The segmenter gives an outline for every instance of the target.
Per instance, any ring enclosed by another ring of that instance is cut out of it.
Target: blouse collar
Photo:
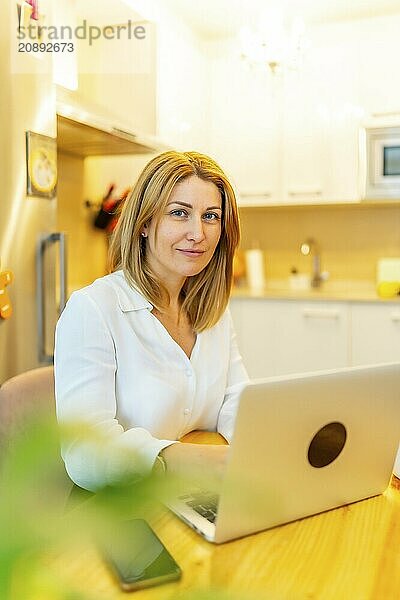
[[[110,275],[114,280],[116,293],[118,298],[118,303],[122,311],[126,312],[144,309],[153,310],[153,305],[148,301],[147,301],[139,290],[128,283],[122,270],[118,270]]]

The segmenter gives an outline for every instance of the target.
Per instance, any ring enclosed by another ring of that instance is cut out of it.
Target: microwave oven
[[[400,199],[400,125],[396,126],[367,127],[364,131],[364,157],[365,161],[364,186],[364,197],[369,200],[380,199]]]

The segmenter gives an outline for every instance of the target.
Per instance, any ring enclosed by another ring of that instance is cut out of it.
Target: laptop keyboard
[[[218,506],[218,495],[214,493],[205,491],[201,491],[195,493],[187,494],[179,497],[184,502],[196,512],[208,520],[209,522],[214,523],[216,519]]]

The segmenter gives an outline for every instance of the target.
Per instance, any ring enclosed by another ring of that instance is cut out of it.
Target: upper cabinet
[[[321,202],[326,192],[326,183],[324,179],[325,164],[327,159],[326,147],[324,143],[324,133],[323,122],[319,109],[321,99],[320,82],[316,76],[317,70],[306,68],[301,73],[297,71],[289,72],[284,77],[284,92],[282,97],[284,116],[283,120],[281,153],[283,184],[282,202],[290,204],[296,203]]]
[[[264,69],[252,68],[240,58],[236,44],[225,42],[209,42],[208,47],[208,58],[210,66],[210,85],[209,96],[210,118],[208,125],[209,135],[208,143],[211,153],[221,164],[230,176],[239,193],[242,205],[253,205],[277,202],[279,197],[279,153],[277,149],[280,143],[279,135],[282,110],[280,81],[276,89],[271,89],[269,79],[265,75]]]
[[[360,198],[359,173],[359,131],[365,111],[360,103],[360,93],[358,77],[358,62],[359,56],[356,43],[347,24],[337,25],[324,28],[320,27],[311,39],[311,45],[306,55],[303,66],[298,70],[285,73],[282,156],[283,194],[282,201],[287,204],[356,201]]]
[[[336,35],[332,36],[328,43],[318,51],[319,68],[318,73],[320,82],[318,104],[316,115],[322,141],[321,155],[322,159],[319,164],[323,178],[322,200],[326,202],[338,202],[359,201],[361,193],[361,183],[359,178],[360,130],[365,112],[360,102],[360,92],[358,82],[358,53],[354,47],[354,42],[345,24],[344,28],[346,33],[341,35],[344,39],[342,44],[337,44]]]
[[[334,23],[310,27],[307,33],[310,43],[305,54],[303,63],[298,70],[272,74],[266,65],[251,69],[240,57],[238,48],[225,42],[210,42],[209,46],[215,51],[209,55],[210,69],[210,148],[232,176],[243,205],[307,204],[355,202],[361,199],[360,163],[360,129],[371,119],[387,115],[400,117],[400,78],[396,77],[398,57],[400,53],[400,14],[392,16]]]

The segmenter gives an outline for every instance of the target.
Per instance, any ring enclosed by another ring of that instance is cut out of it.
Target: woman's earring
[[[145,233],[143,232],[141,232],[141,236],[144,238],[146,238],[147,237]]]

